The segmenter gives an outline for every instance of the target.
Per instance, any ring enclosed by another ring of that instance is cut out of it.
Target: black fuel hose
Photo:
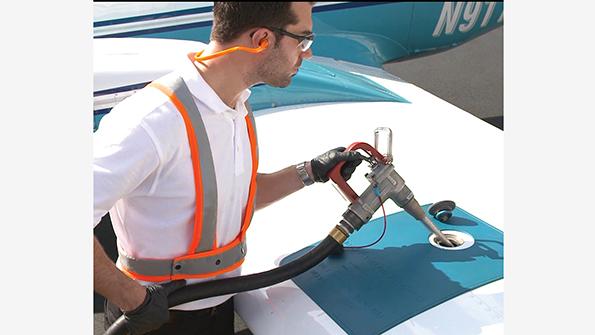
[[[279,283],[292,278],[306,271],[315,266],[342,245],[329,235],[314,248],[301,257],[285,265],[264,272],[242,276],[192,284],[184,287],[172,293],[168,298],[168,304],[170,308],[184,303],[216,296],[247,291],[269,286]],[[106,331],[103,335],[125,335],[129,334],[124,316],[120,316]]]

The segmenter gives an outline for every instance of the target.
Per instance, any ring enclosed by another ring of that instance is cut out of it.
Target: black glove
[[[327,182],[329,179],[328,174],[336,165],[342,161],[346,161],[346,162],[341,169],[341,175],[345,180],[349,180],[352,174],[365,157],[356,151],[349,151],[345,152],[345,147],[338,147],[318,156],[311,160],[311,166],[314,177],[313,179],[317,182]]]
[[[124,312],[124,316],[127,321],[126,326],[132,335],[143,334],[160,327],[169,320],[168,295],[187,284],[185,280],[177,280],[164,284],[154,284],[146,287],[147,293],[145,299],[141,305],[133,310],[128,312]]]

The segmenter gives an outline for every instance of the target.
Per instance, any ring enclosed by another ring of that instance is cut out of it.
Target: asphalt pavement
[[[472,114],[498,127],[503,130],[503,25],[487,33],[449,50],[424,57],[385,64],[384,69],[406,81],[414,84]]]

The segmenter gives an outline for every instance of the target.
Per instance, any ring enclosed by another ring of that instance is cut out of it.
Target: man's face
[[[311,48],[304,52],[298,47],[300,42],[296,39],[285,35],[280,35],[277,45],[272,45],[271,51],[258,68],[257,73],[262,81],[274,87],[286,87],[291,83],[291,79],[297,72],[304,58],[310,58],[312,54]],[[277,27],[296,35],[306,35],[311,34],[313,26],[312,21],[312,5],[307,2],[292,2],[292,9],[298,19],[296,24],[285,26],[287,27]]]

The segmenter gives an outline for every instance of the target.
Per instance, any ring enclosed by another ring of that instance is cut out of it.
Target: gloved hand
[[[185,280],[177,280],[163,284],[154,284],[146,287],[147,293],[145,299],[140,306],[131,311],[124,312],[124,316],[127,321],[126,326],[132,335],[143,334],[160,327],[169,320],[168,295],[187,284]]]
[[[345,147],[338,147],[318,156],[310,161],[314,179],[317,182],[327,182],[329,179],[328,174],[340,161],[346,161],[346,162],[341,169],[341,175],[345,180],[349,180],[352,174],[365,157],[356,151],[349,151],[345,152]]]

